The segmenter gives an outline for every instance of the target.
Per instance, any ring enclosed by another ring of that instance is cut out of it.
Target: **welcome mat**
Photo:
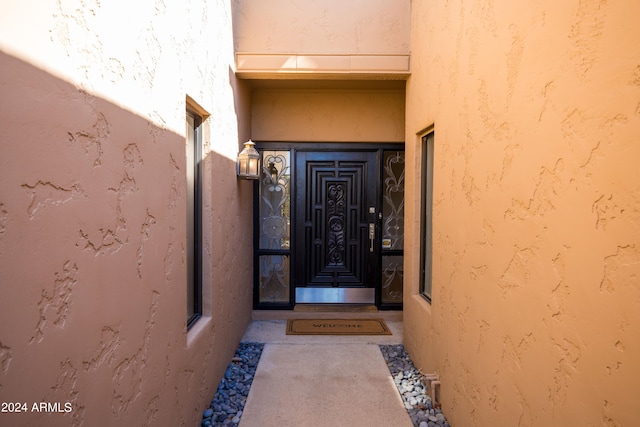
[[[370,319],[288,319],[286,333],[288,335],[393,335],[383,319],[377,318]]]

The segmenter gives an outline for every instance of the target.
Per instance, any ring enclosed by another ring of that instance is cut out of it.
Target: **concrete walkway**
[[[287,312],[279,317],[346,318],[383,317],[394,335],[388,336],[287,336],[285,332],[286,320],[278,319],[279,313],[269,314],[275,319],[259,318],[260,314],[254,316],[243,338],[243,342],[261,342],[265,345],[241,419],[240,427],[359,427],[411,427],[412,424],[377,344],[398,344],[402,342],[402,328],[401,313],[328,313],[298,314]]]

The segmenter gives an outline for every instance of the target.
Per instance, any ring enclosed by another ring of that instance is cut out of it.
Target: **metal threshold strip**
[[[296,303],[321,304],[375,304],[375,288],[321,288],[315,287],[311,288],[299,287],[296,290]]]

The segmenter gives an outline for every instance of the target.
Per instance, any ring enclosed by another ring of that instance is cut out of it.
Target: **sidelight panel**
[[[382,307],[398,307],[402,304],[403,296],[403,265],[404,233],[404,194],[405,172],[405,151],[385,150],[383,157],[382,190],[383,199],[382,204],[381,241],[381,294],[380,298]]]
[[[262,172],[259,191],[260,213],[260,249],[290,249],[290,223],[291,219],[290,186],[290,151],[262,151]]]
[[[258,185],[258,271],[258,289],[257,296],[259,304],[290,304],[291,217],[291,177],[290,152],[286,150],[261,150],[262,171]]]
[[[404,151],[386,151],[384,155],[383,186],[383,208],[382,241],[383,249],[400,250],[404,249],[404,189],[405,167],[405,156]]]
[[[398,304],[402,303],[403,295],[403,256],[383,256],[382,261],[382,294],[381,298],[383,304]]]
[[[266,255],[259,258],[260,271],[259,280],[259,301],[265,303],[288,303],[290,298],[290,256],[286,255]]]

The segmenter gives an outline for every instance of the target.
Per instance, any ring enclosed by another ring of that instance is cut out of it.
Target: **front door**
[[[376,226],[379,209],[378,201],[377,151],[350,151],[338,152],[298,151],[296,155],[296,171],[295,182],[299,183],[296,194],[295,247],[297,261],[295,303],[375,303],[375,278],[374,271],[376,264]]]
[[[404,148],[402,144],[288,143],[265,142],[256,144],[261,156],[262,172],[256,184],[255,203],[254,308],[287,309],[303,303],[344,303],[373,304],[382,309],[402,309],[404,225]]]

